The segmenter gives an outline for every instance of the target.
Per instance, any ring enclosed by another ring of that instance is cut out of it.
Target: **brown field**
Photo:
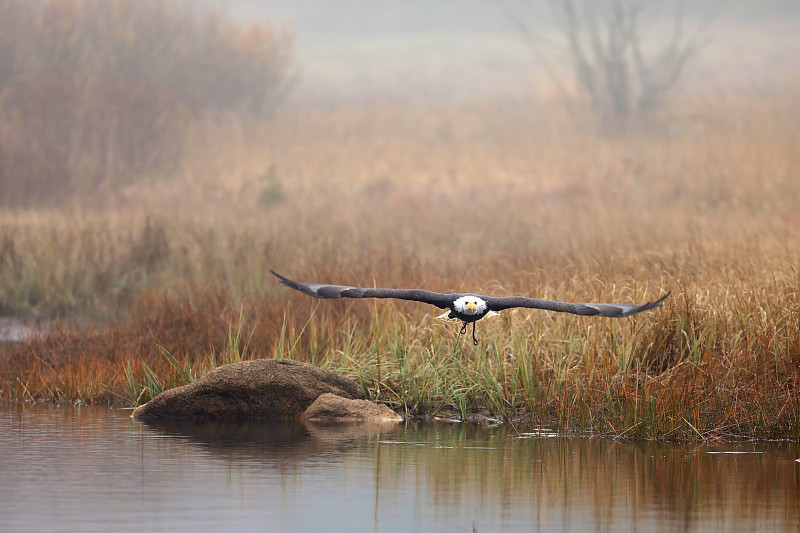
[[[676,97],[659,122],[611,134],[544,103],[490,103],[307,110],[286,108],[265,127],[231,123],[195,129],[186,141],[186,158],[172,180],[134,185],[73,200],[61,208],[0,211],[0,312],[49,320],[47,334],[7,348],[0,358],[0,394],[5,399],[137,403],[166,388],[195,378],[216,365],[244,358],[289,357],[312,362],[360,379],[372,399],[413,414],[488,412],[497,418],[534,421],[625,436],[663,438],[800,437],[800,112],[794,79],[773,90]],[[458,326],[436,319],[439,309],[405,302],[317,301],[278,285],[269,268],[301,281],[533,296],[571,301],[643,302],[672,291],[663,309],[616,321],[517,309],[478,323],[479,347],[457,334]]]

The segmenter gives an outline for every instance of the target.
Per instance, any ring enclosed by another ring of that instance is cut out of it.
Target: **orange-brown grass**
[[[0,213],[0,300],[7,311],[69,318],[43,336],[12,348],[0,361],[0,389],[4,398],[142,402],[164,388],[195,379],[214,366],[244,358],[280,356],[310,361],[360,379],[371,398],[414,413],[487,411],[500,418],[522,418],[626,436],[708,439],[733,435],[800,438],[800,274],[800,184],[797,179],[800,111],[784,91],[766,97],[761,94],[681,102],[665,127],[609,136],[586,133],[573,122],[539,106],[457,105],[443,109],[407,108],[342,109],[326,112],[287,110],[261,138],[258,156],[229,138],[219,143],[220,158],[187,162],[185,179],[167,185],[133,189],[108,201],[116,210]],[[403,301],[318,301],[280,286],[267,270],[271,268],[298,280],[499,294],[523,294],[573,301],[640,302],[673,291],[664,308],[619,321],[516,310],[478,323],[478,348],[457,335],[458,325],[436,320],[437,309]]]

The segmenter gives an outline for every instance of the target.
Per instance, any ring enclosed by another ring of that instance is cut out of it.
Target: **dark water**
[[[796,443],[742,443],[686,445],[529,435],[520,428],[489,428],[467,424],[411,423],[383,431],[361,427],[326,428],[261,422],[188,424],[157,427],[134,422],[126,410],[0,404],[0,531],[30,531],[288,531],[353,532],[368,531],[429,532],[514,531],[799,531],[800,511],[800,451]]]

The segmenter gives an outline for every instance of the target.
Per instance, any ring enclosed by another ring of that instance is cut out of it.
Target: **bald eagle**
[[[450,309],[443,315],[448,318],[461,320],[463,324],[460,333],[465,335],[468,324],[472,323],[472,338],[474,345],[479,345],[475,335],[475,325],[476,321],[492,313],[515,307],[539,309],[589,316],[598,316],[618,318],[625,317],[662,306],[669,293],[654,301],[639,305],[596,303],[574,303],[537,299],[520,296],[494,297],[469,293],[447,294],[418,289],[369,288],[311,283],[302,283],[291,280],[271,270],[282,284],[316,298],[389,298],[416,301],[433,305],[441,309]]]

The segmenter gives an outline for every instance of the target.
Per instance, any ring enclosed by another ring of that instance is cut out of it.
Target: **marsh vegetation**
[[[528,417],[631,435],[670,437],[726,435],[796,436],[800,345],[800,245],[797,234],[796,117],[743,97],[732,102],[703,102],[669,133],[650,133],[632,138],[599,139],[538,108],[410,109],[340,110],[310,114],[286,111],[277,130],[305,140],[300,147],[279,133],[265,133],[265,151],[243,165],[214,206],[208,206],[202,181],[131,189],[146,200],[130,205],[123,194],[108,200],[112,206],[81,214],[69,207],[46,211],[5,211],[2,216],[2,299],[7,312],[70,318],[4,357],[0,374],[4,397],[127,402],[148,400],[147,387],[176,385],[226,361],[255,357],[290,357],[319,364],[358,378],[374,399],[413,413],[486,410],[501,418]],[[405,302],[317,301],[282,288],[269,273],[269,267],[303,280],[501,294],[524,294],[575,301],[640,302],[672,289],[673,295],[661,311],[616,321],[517,310],[480,322],[480,347],[463,341],[453,325],[434,319],[435,309]],[[263,161],[269,162],[286,195],[268,206],[259,201]],[[701,111],[724,125],[711,137],[696,115]]]

